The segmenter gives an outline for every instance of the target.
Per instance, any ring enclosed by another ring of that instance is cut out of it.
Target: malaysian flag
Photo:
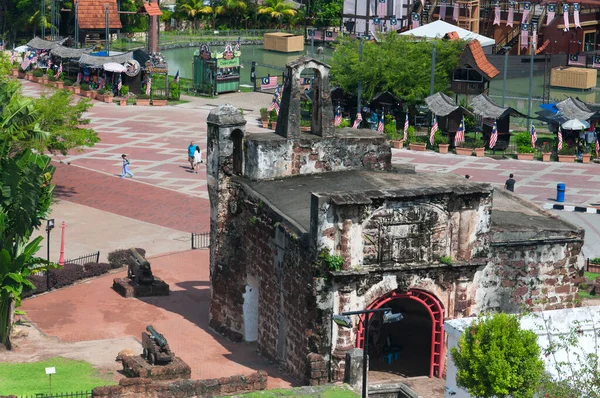
[[[335,126],[339,126],[340,125],[342,120],[342,116],[341,107],[338,105],[336,108],[334,123]]]
[[[563,144],[562,131],[560,128],[558,131],[558,140],[557,149],[558,151],[562,150]]]
[[[526,2],[524,3],[523,4],[522,23],[524,23],[528,20],[528,16],[531,10],[531,4],[530,2]]]
[[[440,8],[439,13],[439,19],[441,20],[445,20],[446,16],[447,0],[441,0]]]
[[[148,76],[146,87],[145,94],[149,96],[151,92],[152,78],[150,73]]]
[[[491,135],[490,137],[489,148],[492,149],[494,148],[497,142],[498,137],[497,124],[496,120],[495,119]]]
[[[501,19],[501,14],[500,1],[498,0],[496,0],[494,4],[494,18],[493,25],[500,25]]]
[[[277,86],[274,94],[272,102],[268,108],[269,113],[270,112],[273,110],[275,110],[278,115],[279,111],[279,86]]]
[[[564,27],[565,25],[564,30],[567,31],[569,30],[569,14],[568,16],[569,10],[569,5],[566,3],[564,3],[563,5],[563,9]]]
[[[276,76],[269,76],[261,78],[261,90],[274,89],[278,87],[278,77]]]
[[[418,28],[420,25],[420,18],[419,14],[415,13],[413,13],[412,16],[412,29]]]
[[[408,135],[409,123],[409,117],[408,110],[405,115],[404,132],[403,140],[401,141],[406,141]]]
[[[600,149],[600,143],[598,138],[598,134],[596,133],[595,151],[596,158],[598,158]]]
[[[430,143],[433,147],[434,143],[434,138],[435,134],[438,130],[438,123],[437,116],[434,115],[433,118],[433,124],[431,128],[430,135]]]
[[[82,78],[82,74],[80,71],[77,75],[77,79],[75,83],[76,85],[80,84]]]
[[[360,125],[362,120],[362,116],[360,112],[358,112],[356,116],[356,118],[353,124],[352,128],[357,129],[358,129]]]
[[[554,19],[556,12],[556,4],[548,4],[547,9],[547,20],[546,24],[549,25],[552,20]]]
[[[465,127],[464,116],[463,114],[461,122],[457,131],[455,135],[454,144],[457,147],[460,143],[464,142],[465,138],[464,133],[465,135]]]
[[[61,76],[60,75],[63,71],[62,63],[60,63],[59,68],[58,67],[57,71],[55,75],[55,79],[56,77],[57,79]]]
[[[507,26],[513,27],[514,17],[514,1],[511,0],[509,3],[509,8],[507,20]]]
[[[537,135],[535,127],[533,123],[531,125],[531,143],[533,148],[535,148],[536,147]]]
[[[579,17],[579,6],[578,2],[573,4],[574,8],[574,22],[575,28],[581,28]]]
[[[600,56],[595,55],[595,56],[592,57],[593,61],[592,66],[594,68],[600,68]]]
[[[122,87],[122,79],[120,73],[119,76],[117,86],[117,90],[120,91],[121,91]]]
[[[377,130],[379,133],[383,133],[384,131],[384,115],[383,110],[380,118],[379,121],[377,128]]]
[[[174,78],[174,82],[177,83],[179,82],[179,68]]]
[[[527,23],[522,23],[521,27],[521,47],[523,48],[527,48],[529,44],[528,42],[529,24]]]
[[[577,66],[586,66],[587,56],[586,54],[569,54],[568,65]]]

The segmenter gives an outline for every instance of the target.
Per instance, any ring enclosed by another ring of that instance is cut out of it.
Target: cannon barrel
[[[149,268],[150,264],[144,257],[139,254],[135,248],[131,248],[130,251],[135,260],[140,267],[141,268]]]
[[[158,333],[152,326],[153,325],[149,325],[145,328],[150,334],[153,339],[159,347],[163,348],[167,345],[167,341],[162,334]]]

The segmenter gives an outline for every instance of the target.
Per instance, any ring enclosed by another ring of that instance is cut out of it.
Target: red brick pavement
[[[63,164],[55,163],[57,168],[53,182],[56,184],[55,197],[94,208],[146,222],[181,231],[192,232],[203,232],[209,230],[209,213],[210,209],[208,200],[150,185],[137,182],[131,179],[123,179],[74,166]]]

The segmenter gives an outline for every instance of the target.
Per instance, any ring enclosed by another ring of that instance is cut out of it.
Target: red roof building
[[[77,10],[78,16],[78,22],[80,30],[101,30],[106,28],[105,20],[106,6],[108,6],[109,18],[109,29],[121,29],[122,25],[120,21],[116,0],[75,0],[78,4]]]

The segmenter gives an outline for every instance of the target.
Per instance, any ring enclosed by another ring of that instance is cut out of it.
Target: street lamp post
[[[363,326],[365,332],[363,352],[363,369],[362,392],[362,398],[368,398],[368,385],[367,381],[368,373],[368,351],[369,337],[370,315],[374,313],[383,313],[383,323],[393,323],[398,322],[404,318],[401,313],[392,314],[392,308],[386,307],[387,308],[382,308],[367,310],[344,312],[339,315],[333,315],[333,321],[339,326],[346,328],[352,328],[352,321],[350,316],[355,315],[364,315],[364,318],[359,318]]]
[[[360,113],[361,107],[362,84],[362,78],[358,83],[357,105],[357,114]],[[362,37],[359,37],[359,64],[362,63],[363,47],[363,42]]]
[[[502,47],[505,51],[504,69],[503,76],[503,86],[502,103],[502,107],[506,106],[505,105],[505,101],[507,84],[507,79],[508,59],[509,51],[512,47]]]
[[[532,40],[531,44],[530,59],[530,68],[529,91],[529,99],[528,108],[527,125],[527,129],[531,128],[530,127],[530,121],[532,109],[532,94],[534,63],[534,58],[536,46],[536,42]]]
[[[50,234],[52,230],[54,227],[54,219],[51,219],[47,220],[46,230],[47,234],[47,262],[50,263]],[[47,288],[49,291],[50,289],[50,277],[49,270],[46,270]]]

